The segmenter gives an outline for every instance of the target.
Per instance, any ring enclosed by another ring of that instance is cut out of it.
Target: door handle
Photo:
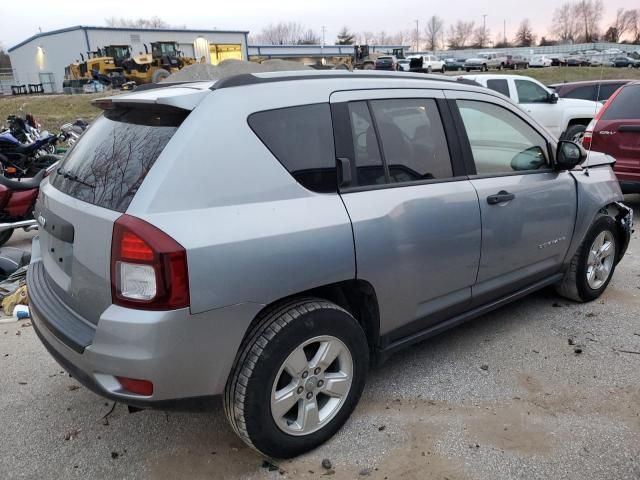
[[[499,204],[513,200],[515,198],[515,194],[502,190],[497,194],[491,195],[487,197],[487,203],[491,205]]]

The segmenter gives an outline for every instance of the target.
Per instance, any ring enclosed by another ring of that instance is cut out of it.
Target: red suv
[[[640,82],[632,82],[618,89],[588,126],[583,139],[583,147],[611,155],[617,160],[614,169],[624,193],[640,193]]]

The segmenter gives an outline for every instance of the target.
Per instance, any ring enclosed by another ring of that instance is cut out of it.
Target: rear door
[[[187,111],[168,107],[149,110],[142,108],[111,109],[94,121],[57,169],[43,185],[36,207],[36,217],[40,224],[40,249],[48,283],[61,300],[87,321],[96,325],[101,314],[111,303],[111,285],[110,262],[113,224],[126,210],[145,177],[188,113]]]
[[[470,181],[478,193],[482,223],[482,251],[477,283],[473,288],[473,304],[479,305],[548,278],[559,272],[570,242],[574,226],[577,202],[574,178],[567,172],[558,172],[551,169],[550,146],[547,138],[534,127],[509,103],[495,97],[461,92],[446,92],[454,100],[453,113],[463,137],[462,141],[470,166]]]
[[[357,263],[357,277],[373,284],[380,306],[380,334],[389,342],[430,326],[467,308],[471,297],[471,286],[475,282],[480,254],[480,214],[476,192],[465,176],[458,143],[448,136],[452,130],[451,118],[442,92],[438,90],[379,90],[371,91],[336,92],[330,97],[336,135],[336,153],[341,165],[348,165],[347,173],[342,175],[341,196],[352,221]]]
[[[621,181],[640,182],[640,84],[634,83],[623,87],[617,95],[611,101],[598,121],[593,136],[593,149],[607,153],[616,159],[614,170]]]

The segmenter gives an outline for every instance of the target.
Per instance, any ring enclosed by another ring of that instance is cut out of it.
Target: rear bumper
[[[133,310],[112,305],[103,312],[97,326],[91,331],[84,327],[91,326],[57,299],[52,297],[53,292],[41,263],[36,259],[30,266],[27,277],[29,286],[33,325],[42,343],[61,366],[88,388],[102,396],[134,406],[145,407],[200,407],[202,399],[221,394],[245,331],[262,306],[257,304],[239,304],[191,316],[189,309],[160,312]],[[152,396],[141,396],[125,391],[117,380],[116,376],[147,380],[154,384]]]

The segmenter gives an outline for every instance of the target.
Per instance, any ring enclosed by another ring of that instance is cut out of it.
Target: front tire
[[[575,142],[580,142],[583,135],[586,130],[586,125],[575,124],[568,128],[561,137],[563,140],[567,140]]]
[[[618,251],[618,240],[616,234],[616,225],[614,220],[607,216],[601,216],[594,223],[587,233],[583,242],[575,254],[563,279],[556,287],[556,291],[562,296],[578,302],[587,302],[597,299],[607,287],[614,273]]]
[[[14,232],[14,229],[9,229],[0,232],[0,247],[6,244],[12,236]]]
[[[274,307],[260,317],[254,328],[249,331],[242,344],[226,386],[224,395],[225,413],[234,430],[246,444],[265,455],[276,458],[289,458],[311,450],[330,438],[340,429],[355,407],[364,387],[369,360],[367,339],[360,325],[347,311],[332,303],[321,299],[308,298],[296,300]]]

